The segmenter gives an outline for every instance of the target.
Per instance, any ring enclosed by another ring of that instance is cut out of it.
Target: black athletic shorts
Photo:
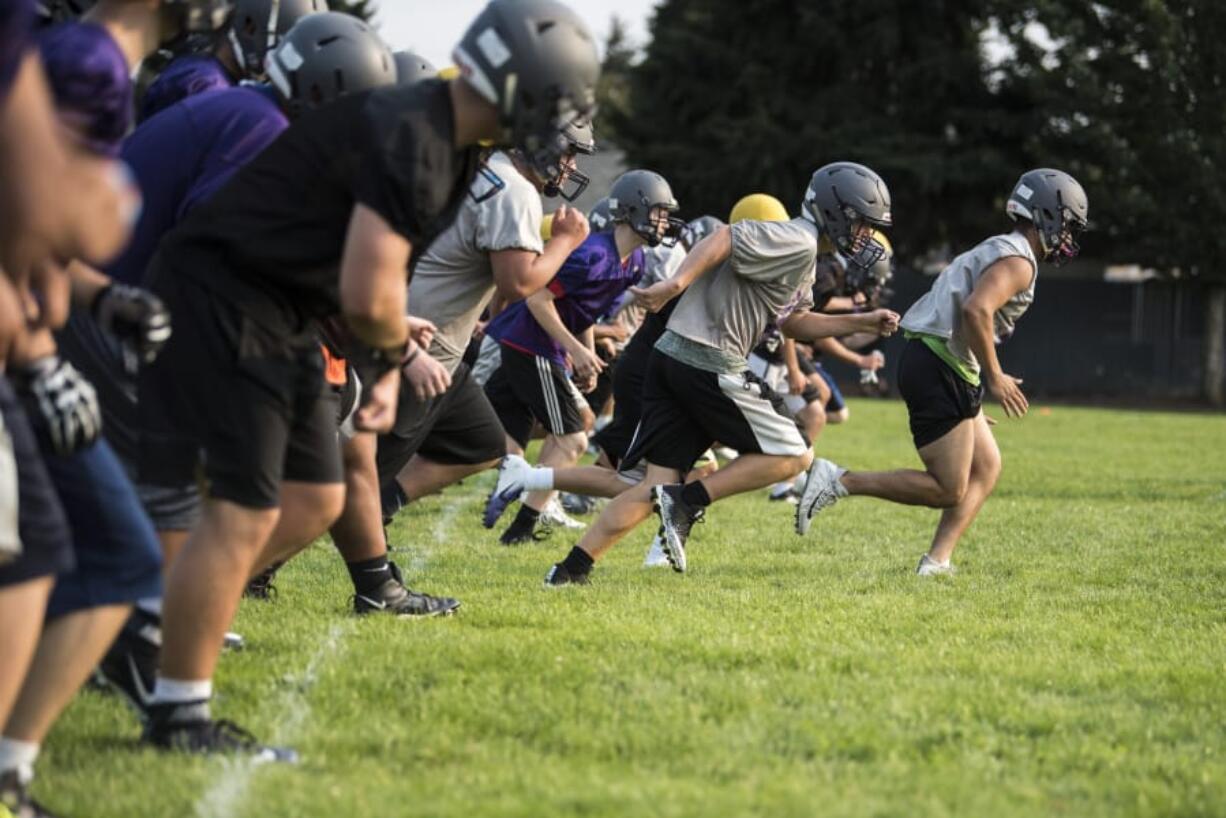
[[[700,455],[717,442],[730,447],[743,454],[754,453],[782,456],[801,456],[809,450],[809,441],[796,422],[788,416],[778,395],[748,371],[733,375],[710,372],[683,363],[656,349],[650,356],[643,393],[644,413],[636,435],[620,467],[624,471],[642,461],[687,473]]]
[[[539,421],[549,433],[559,436],[585,431],[584,413],[589,411],[584,397],[561,366],[543,357],[529,354],[502,344],[500,366],[485,385],[485,392],[507,434],[525,448],[528,444],[534,423]]]
[[[984,387],[972,385],[962,378],[920,339],[908,339],[900,358],[897,379],[898,389],[907,406],[911,431],[915,447],[919,449],[941,438],[964,420],[975,418],[981,411]]]
[[[468,365],[461,363],[452,375],[451,386],[444,394],[424,403],[417,401],[407,380],[403,381],[395,424],[391,432],[379,437],[377,455],[380,486],[395,477],[416,454],[437,463],[452,465],[477,465],[500,459],[506,454],[505,433],[496,413],[481,388],[472,377]]]
[[[343,482],[337,430],[337,396],[325,381],[315,327],[302,325],[295,311],[252,286],[231,277],[223,282],[225,290],[204,284],[167,264],[165,255],[152,262],[151,285],[173,315],[175,333],[156,361],[140,373],[141,481],[176,487],[191,479],[202,459],[209,495],[250,508],[271,508],[277,505],[282,480],[324,484]],[[232,275],[217,266],[205,273],[192,272],[216,280]]]
[[[9,382],[0,374],[0,446],[9,467],[6,471],[16,471],[16,496],[10,491],[4,500],[2,509],[5,519],[0,522],[6,529],[2,534],[8,540],[12,540],[13,511],[16,512],[16,537],[21,545],[21,552],[15,559],[0,566],[0,588],[21,583],[44,576],[64,574],[74,569],[76,564],[68,521],[41,454],[32,428]],[[14,476],[10,473],[2,476],[6,483]]]
[[[593,441],[606,455],[613,466],[617,466],[628,450],[643,413],[643,386],[654,341],[640,339],[641,330],[636,333],[618,357],[612,376],[612,392],[614,400],[613,420],[593,437]]]

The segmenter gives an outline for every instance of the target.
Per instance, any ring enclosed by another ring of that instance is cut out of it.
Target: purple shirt
[[[568,257],[555,277],[546,287],[555,295],[554,303],[563,324],[577,337],[606,315],[625,292],[639,281],[644,272],[644,254],[641,248],[635,249],[623,266],[612,233],[594,233]],[[508,347],[546,358],[561,366],[566,366],[566,352],[537,322],[524,301],[519,301],[500,313],[486,328],[486,334]]]
[[[125,56],[107,30],[96,24],[85,22],[65,22],[43,31],[39,36],[40,51],[58,115],[89,151],[113,157],[119,155],[120,147],[132,124],[132,84]]]
[[[0,3],[0,104],[6,99],[12,83],[30,44],[34,4],[33,0],[13,0]]]
[[[143,122],[184,99],[206,91],[227,89],[234,86],[235,82],[216,58],[207,54],[189,54],[174,59],[159,75],[144,93],[141,102],[138,121]]]
[[[288,127],[288,120],[269,95],[252,88],[233,88],[189,97],[139,126],[123,145],[122,158],[131,166],[144,198],[144,209],[127,249],[105,272],[120,282],[139,284],[161,238],[193,208],[221,188],[234,172],[257,156]]]

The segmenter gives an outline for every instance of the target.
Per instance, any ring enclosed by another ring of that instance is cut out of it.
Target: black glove
[[[28,417],[36,433],[59,455],[71,454],[92,444],[99,437],[102,422],[100,409],[94,387],[69,363],[54,355],[35,361],[13,372],[13,381],[21,397]]]
[[[91,306],[91,314],[101,327],[114,336],[142,363],[147,364],[152,362],[169,339],[172,333],[170,314],[159,298],[146,290],[119,283],[112,283],[98,293]]]

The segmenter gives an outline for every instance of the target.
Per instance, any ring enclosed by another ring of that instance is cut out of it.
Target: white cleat
[[[576,530],[582,530],[586,528],[586,524],[568,515],[563,509],[556,494],[547,504],[541,512],[540,521],[546,525]]]
[[[915,572],[919,576],[951,576],[956,574],[956,567],[947,560],[943,562],[938,562],[933,560],[926,554],[921,557],[921,559]]]
[[[672,567],[663,547],[663,539],[662,532],[658,531],[653,539],[643,563],[643,568],[668,567]]]
[[[526,476],[534,468],[522,456],[508,453],[499,464],[497,482],[487,499],[483,515],[483,526],[488,529],[493,527],[507,507],[524,493],[524,483]]]
[[[785,501],[794,504],[798,502],[794,483],[787,481],[775,484],[770,490],[769,499],[772,501]]]
[[[828,460],[815,459],[808,472],[804,488],[795,512],[795,529],[797,534],[802,536],[807,533],[813,516],[849,493],[839,479],[846,471]]]

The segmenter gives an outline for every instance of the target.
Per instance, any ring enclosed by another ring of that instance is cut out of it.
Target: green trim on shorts
[[[908,339],[919,339],[961,378],[973,386],[978,387],[981,382],[979,372],[971,368],[963,361],[958,358],[949,350],[947,340],[939,336],[923,333],[908,331],[904,331],[904,336]]]

